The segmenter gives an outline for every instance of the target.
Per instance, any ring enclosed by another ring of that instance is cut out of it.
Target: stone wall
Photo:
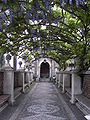
[[[3,94],[3,86],[4,74],[3,72],[0,72],[0,94]]]
[[[86,74],[84,75],[83,88],[83,94],[90,99],[90,74]]]

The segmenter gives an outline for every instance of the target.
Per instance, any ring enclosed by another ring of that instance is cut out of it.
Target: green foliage
[[[75,57],[77,58],[77,64],[80,68],[80,72],[84,70],[87,70],[90,66],[90,30],[89,32],[90,26],[90,12],[89,14],[90,9],[90,5],[88,2],[85,6],[81,5],[77,8],[74,2],[73,5],[72,3],[71,10],[69,5],[68,4],[63,7],[59,5],[59,0],[49,1],[51,2],[49,5],[52,11],[48,11],[45,4],[40,0],[38,0],[39,7],[38,11],[37,8],[36,1],[32,0],[28,2],[28,0],[26,3],[22,2],[23,7],[23,11],[21,15],[20,10],[21,2],[17,0],[14,1],[16,2],[11,2],[9,1],[7,5],[6,5],[2,3],[1,6],[1,11],[0,15],[7,10],[10,9],[13,11],[13,16],[12,23],[8,25],[6,32],[5,29],[5,25],[4,23],[9,20],[9,16],[7,14],[7,18],[3,23],[3,28],[1,32],[0,30],[0,53],[10,52],[12,55],[20,53],[21,55],[26,56],[27,56],[28,60],[28,61],[32,59],[32,56],[37,57],[47,56],[55,60],[59,63],[60,67],[65,68],[66,61]],[[31,18],[29,18],[28,23],[27,25],[26,16],[27,11],[30,11],[30,14]],[[37,10],[38,12],[38,16],[39,22],[35,23],[35,20],[32,19],[34,15],[37,16]],[[42,11],[44,12],[45,18],[44,20],[42,16]],[[45,25],[45,28],[41,27]]]

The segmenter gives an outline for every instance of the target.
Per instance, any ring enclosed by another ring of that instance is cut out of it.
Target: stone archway
[[[48,62],[42,62],[40,68],[40,78],[49,78],[50,74],[50,67]]]

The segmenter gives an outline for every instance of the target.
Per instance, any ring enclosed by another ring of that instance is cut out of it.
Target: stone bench
[[[0,112],[5,108],[7,107],[9,103],[9,99],[10,95],[0,95]]]
[[[77,102],[76,103],[77,107],[86,115],[90,114],[90,99],[89,99],[83,95],[76,95],[75,98]]]

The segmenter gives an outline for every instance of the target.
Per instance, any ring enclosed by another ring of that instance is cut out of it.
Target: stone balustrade
[[[69,92],[71,96],[71,100],[70,100],[72,104],[73,104],[75,100],[74,96],[78,94],[81,94],[82,93],[81,88],[81,78],[77,75],[76,71],[61,71],[57,73],[59,77],[58,83],[58,87],[62,86],[60,87],[62,87],[62,91],[63,93],[68,92]]]
[[[1,94],[3,90],[3,94],[7,94],[10,95],[9,103],[13,104],[15,100],[22,92],[25,93],[26,89],[28,89],[30,86],[33,80],[33,73],[28,71],[23,70],[25,69],[20,69],[16,71],[12,70],[14,69],[12,68],[8,65],[5,65],[3,70],[5,71],[3,72],[1,72],[0,75],[1,79],[0,80],[2,84],[2,80],[3,81],[3,85],[1,84],[1,92],[0,90]]]

